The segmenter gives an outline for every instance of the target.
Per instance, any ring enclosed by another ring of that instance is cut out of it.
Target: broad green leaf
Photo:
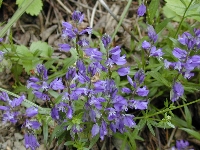
[[[29,51],[27,47],[23,45],[19,45],[18,47],[17,45],[16,51],[18,56],[21,57],[26,57],[26,59],[30,59],[31,60],[33,56],[33,54]]]
[[[177,15],[182,17],[184,14],[184,12],[186,16],[188,16],[192,14],[199,14],[200,12],[200,10],[199,3],[194,1],[192,3],[188,9],[187,12],[186,10],[190,3],[192,1],[190,0],[165,0],[166,2],[166,4],[163,9],[165,10],[163,11],[165,15],[169,18],[176,17]],[[198,21],[200,21],[200,15],[198,16],[192,16],[188,18],[190,18],[194,19]],[[180,19],[178,20],[176,19],[178,18],[172,18],[177,21],[180,21]],[[186,14],[185,12],[186,11]]]
[[[198,140],[200,140],[200,133],[191,129],[185,128],[178,128],[180,129],[187,132],[189,134],[194,137]]]
[[[159,0],[151,0],[151,2],[148,8],[148,12],[149,20],[150,24],[152,24],[152,20],[153,20],[156,13],[159,7]]]
[[[30,51],[33,53],[34,53],[38,50],[40,50],[41,51],[40,56],[45,57],[51,57],[53,51],[51,47],[45,42],[39,41],[35,42],[33,42],[30,47]]]
[[[42,6],[43,6],[42,0],[34,0],[32,4],[27,8],[26,13],[27,13],[33,16],[35,15],[39,15],[40,11],[42,10]],[[27,0],[23,1],[25,0],[17,0],[16,3],[19,7],[23,5],[26,1]]]

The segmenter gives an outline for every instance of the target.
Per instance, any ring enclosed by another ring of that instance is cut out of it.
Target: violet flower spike
[[[143,4],[141,4],[138,9],[137,11],[137,15],[140,17],[145,15],[144,14],[146,13],[146,6]]]
[[[36,150],[37,148],[38,146],[39,148],[39,144],[35,136],[31,134],[27,134],[27,132],[24,136],[25,141],[24,146],[25,144],[26,149],[31,148],[31,150]]]
[[[84,18],[84,14],[83,14],[79,11],[74,11],[72,15],[72,20],[78,23],[82,23]]]
[[[171,98],[172,102],[174,102],[178,100],[182,95],[183,97],[184,91],[184,89],[181,83],[179,82],[175,82],[172,88],[172,94]]]
[[[125,76],[130,73],[130,67],[123,67],[117,70],[117,71],[120,76]]]
[[[177,150],[182,150],[186,149],[189,145],[189,142],[187,141],[181,140],[177,140],[176,142],[176,146]]]
[[[26,109],[26,114],[24,114],[28,117],[33,117],[38,114],[38,108],[34,107],[30,107]]]
[[[158,36],[153,27],[154,26],[149,25],[147,29],[148,31],[148,35],[151,40],[155,43],[157,41],[158,37]]]
[[[102,43],[103,43],[105,48],[111,43],[111,39],[110,35],[104,34],[102,38]]]

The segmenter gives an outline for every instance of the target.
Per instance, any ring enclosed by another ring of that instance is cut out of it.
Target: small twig
[[[50,4],[50,7],[48,11],[46,20],[45,24],[45,28],[48,26],[49,22],[50,15],[52,10],[52,6]]]
[[[96,3],[93,9],[91,17],[90,26],[92,28],[93,28],[94,18],[97,7],[99,3],[97,0]]]
[[[104,1],[105,0],[99,0],[99,1],[103,6],[111,15],[117,22],[121,22],[120,21],[112,12]],[[130,32],[122,22],[121,25],[127,33],[129,33],[134,40],[138,42],[140,41],[133,35],[134,34]]]
[[[170,146],[170,142],[171,144],[172,139],[174,136],[176,129],[177,128],[174,128],[171,134],[167,144],[167,148],[171,147]]]
[[[65,6],[60,0],[57,0],[58,3],[70,14],[72,14],[72,11]]]

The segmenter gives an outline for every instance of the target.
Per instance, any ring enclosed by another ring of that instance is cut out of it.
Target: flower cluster
[[[2,110],[4,111],[3,118],[3,123],[10,122],[14,124],[21,120],[21,122],[23,118],[27,118],[26,119],[22,125],[22,128],[25,128],[27,131],[28,132],[24,135],[25,143],[24,143],[26,148],[31,148],[31,150],[35,150],[39,145],[36,138],[32,132],[34,131],[32,130],[39,129],[40,127],[40,123],[32,118],[38,114],[38,109],[34,107],[30,107],[26,109],[25,113],[21,113],[19,110],[19,108],[22,103],[25,99],[25,96],[23,95],[18,98],[10,99],[6,92],[2,92],[1,94],[0,92],[0,100],[4,102],[5,106],[0,106],[0,110]]]
[[[84,16],[80,11],[75,11],[72,15],[72,19],[75,23],[75,26],[74,26],[71,24],[67,22],[63,22],[62,25],[64,29],[63,30],[62,36],[63,38],[67,38],[73,40],[75,43],[76,44],[81,47],[84,47],[89,45],[89,41],[87,39],[83,38],[84,39],[79,39],[79,35],[80,36],[87,34],[91,34],[92,32],[92,28],[88,27],[87,28],[82,30],[83,31],[78,31],[78,30],[77,26],[81,23],[83,22]],[[72,46],[68,44],[64,43],[66,44],[59,44],[59,48],[61,51],[68,52],[70,50]]]
[[[172,68],[177,71],[184,76],[184,78],[188,79],[195,75],[192,72],[193,70],[200,67],[200,56],[196,54],[199,51],[200,47],[200,30],[198,29],[194,29],[194,36],[190,33],[189,32],[185,32],[180,36],[178,38],[179,43],[185,46],[185,49],[180,49],[182,48],[175,47],[172,52],[173,56],[176,57],[178,61],[174,62],[169,62],[168,60],[164,60],[166,70],[167,69]]]
[[[73,27],[69,22],[63,22],[63,36],[73,40],[75,39],[75,45],[73,48],[80,54],[80,50],[79,46],[81,46],[82,53],[87,56],[88,60],[86,61],[81,58],[76,61],[75,65],[69,67],[64,77],[57,78],[48,84],[47,70],[44,65],[39,64],[36,68],[39,77],[32,77],[28,80],[27,87],[33,89],[33,92],[37,98],[44,100],[48,100],[52,97],[48,94],[48,90],[52,90],[61,92],[61,97],[57,102],[53,104],[53,108],[51,110],[51,117],[60,124],[67,121],[70,125],[66,125],[66,129],[70,129],[72,138],[77,133],[84,132],[84,129],[90,127],[92,137],[98,134],[103,141],[105,136],[118,131],[122,133],[127,131],[127,128],[131,128],[135,127],[134,116],[130,114],[127,114],[128,109],[137,109],[142,110],[147,109],[148,103],[147,98],[149,91],[145,85],[144,87],[144,81],[145,75],[143,70],[139,70],[134,76],[134,80],[128,75],[130,72],[130,67],[123,67],[126,63],[126,56],[121,54],[121,49],[119,45],[113,48],[108,48],[111,42],[111,38],[108,34],[103,35],[102,40],[106,52],[102,52],[97,48],[89,47],[89,42],[85,42],[86,44],[79,44],[81,43],[85,43],[78,40],[79,36],[86,33],[90,34],[92,29],[87,28],[79,32],[76,27]],[[117,70],[118,76],[126,76],[132,88],[125,87],[121,89],[119,89],[112,78],[111,79],[113,69],[118,66],[122,67]],[[79,11],[75,11],[72,16],[73,21],[76,22],[77,27],[83,20],[83,16]],[[60,50],[67,51],[73,47],[68,44],[59,44]],[[100,78],[94,81],[94,77],[101,74],[103,71],[109,75],[105,79]],[[77,102],[82,104],[84,108],[81,109],[81,111],[76,109]],[[132,96],[129,99],[125,98],[128,94]],[[85,122],[91,122],[90,126]],[[88,45],[86,48],[82,47]],[[80,118],[77,117],[82,114]]]
[[[179,35],[178,40],[184,47],[185,45],[185,49],[180,49],[182,48],[175,47],[172,52],[173,56],[176,57],[177,61],[175,62],[171,62],[165,59],[164,61],[164,65],[166,69],[170,69],[171,68],[178,71],[178,74],[182,74],[184,78],[188,79],[195,75],[192,72],[193,70],[200,67],[200,56],[196,54],[200,48],[200,30],[198,29],[194,29],[194,36],[190,33],[188,32],[184,32],[180,37]],[[176,82],[176,80],[173,84],[171,99],[173,102],[179,99],[184,94],[184,90],[182,85],[180,82]]]
[[[158,36],[153,27],[154,26],[149,25],[147,29],[148,29],[148,36],[150,40],[149,42],[145,40],[144,42],[143,40],[142,47],[147,53],[148,57],[153,56],[151,57],[155,57],[159,59],[162,58],[162,57],[164,53],[163,54],[162,49],[158,48],[160,49],[155,48],[157,47],[153,45],[157,42]]]

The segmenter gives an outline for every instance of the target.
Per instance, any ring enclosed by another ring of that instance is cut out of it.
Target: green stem
[[[37,108],[38,108],[40,114],[50,114],[50,109],[48,108],[43,108],[32,102],[26,99],[22,102],[22,105],[27,108],[33,106]],[[21,97],[20,96],[15,94],[0,87],[0,91],[5,92],[8,94],[17,98]]]
[[[173,108],[167,108],[158,112],[157,112],[153,114],[147,115],[143,117],[136,117],[133,119],[142,119],[149,118],[156,115],[163,114],[166,112],[168,112],[176,109],[181,108],[185,106],[187,106],[195,103],[200,102],[200,99],[198,99],[196,100],[191,102],[181,105],[178,106]]]
[[[184,13],[180,23],[176,32],[174,38],[176,38],[180,29],[185,18],[186,13],[191,5],[193,1],[194,0],[191,0],[189,4]]]
[[[125,17],[125,16],[127,13],[132,2],[132,0],[129,0],[128,3],[125,8],[122,14],[119,22],[116,28],[115,29],[115,30],[112,36],[112,40],[113,40],[120,27],[122,24],[123,20]]]
[[[23,3],[21,6],[23,6],[18,8],[18,9],[9,21],[1,31],[0,34],[0,38],[4,37],[4,36],[8,30],[10,27],[11,29],[11,27],[21,16],[27,9],[32,3],[34,0],[29,0],[28,2],[25,0],[25,2],[24,0],[25,4]]]

